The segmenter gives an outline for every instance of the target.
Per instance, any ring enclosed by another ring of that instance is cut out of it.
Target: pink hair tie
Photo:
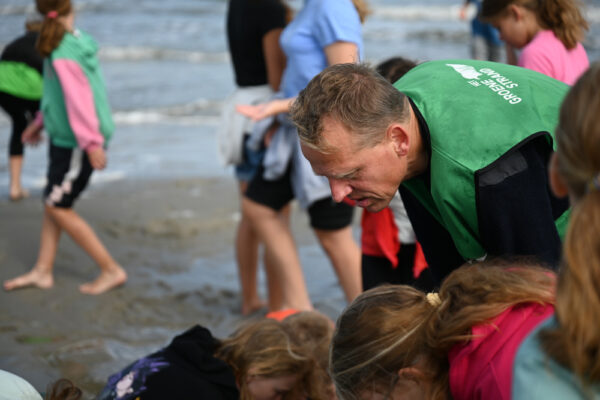
[[[48,18],[53,19],[57,18],[58,16],[58,12],[55,10],[51,10],[53,11],[49,11],[46,15]]]

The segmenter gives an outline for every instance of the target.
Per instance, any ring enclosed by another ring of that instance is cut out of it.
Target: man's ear
[[[397,123],[393,123],[388,126],[386,133],[387,138],[393,146],[394,150],[398,156],[407,156],[410,145],[410,141],[408,133],[403,126]]]
[[[549,163],[549,169],[548,173],[550,186],[553,193],[556,197],[562,198],[568,196],[569,193],[568,188],[563,178],[560,174],[558,168],[558,160],[556,152],[554,152],[551,157]]]

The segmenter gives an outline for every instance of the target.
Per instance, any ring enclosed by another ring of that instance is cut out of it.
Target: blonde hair
[[[264,319],[247,324],[242,327],[229,338],[223,341],[214,355],[228,363],[232,368],[240,389],[240,400],[252,400],[252,398],[245,383],[251,369],[253,374],[263,377],[273,378],[291,375],[295,375],[299,378],[293,390],[283,398],[291,398],[300,393],[314,399],[322,399],[326,398],[321,392],[319,385],[315,384],[315,361],[308,348],[303,345],[289,328],[280,322],[269,319]]]
[[[391,390],[398,371],[403,368],[413,366],[418,362],[424,362],[426,378],[432,383],[427,399],[446,399],[449,394],[448,369],[448,353],[453,346],[470,340],[472,327],[489,321],[513,305],[532,302],[545,304],[553,302],[554,275],[548,270],[525,263],[513,264],[508,269],[503,261],[492,261],[470,266],[464,266],[451,273],[443,283],[437,296],[430,296],[410,286],[383,286],[364,292],[347,308],[338,320],[330,352],[330,372],[340,400],[355,399],[369,390],[377,391],[387,387]]]
[[[316,362],[315,375],[317,379],[314,383],[320,385],[320,391],[329,392],[328,398],[332,398],[334,394],[331,390],[333,383],[328,373],[329,367],[329,347],[333,336],[334,326],[333,321],[324,315],[315,311],[303,311],[290,316],[281,321],[283,325],[290,329],[302,344],[312,355]]]
[[[542,28],[552,30],[556,36],[564,45],[568,49],[572,49],[576,47],[577,43],[582,42],[589,27],[587,22],[580,11],[581,5],[580,0],[483,0],[481,13],[482,19],[489,20],[501,16],[505,13],[509,5],[514,4],[524,7],[534,12],[537,16],[538,21]]]
[[[365,21],[367,16],[371,13],[371,11],[368,6],[366,0],[352,0],[352,2],[356,9],[359,15],[361,23]]]
[[[57,18],[57,17],[69,15],[71,13],[72,9],[70,0],[36,0],[36,5],[38,12],[42,14],[44,17],[36,46],[37,49],[43,57],[49,56],[59,45],[62,40],[66,30],[64,26]],[[53,12],[57,13],[56,17],[49,17],[47,13]]]
[[[582,76],[571,89],[565,98],[561,107],[559,123],[556,131],[558,172],[565,182],[574,201],[568,229],[563,246],[563,261],[559,275],[556,304],[556,317],[559,323],[559,327],[541,332],[543,346],[550,356],[576,373],[585,382],[600,382],[600,330],[597,325],[600,318],[600,188],[589,185],[600,176],[600,125],[597,120],[600,109],[600,63],[596,62]]]

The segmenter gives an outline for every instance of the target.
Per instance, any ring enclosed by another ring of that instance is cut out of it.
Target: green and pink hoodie
[[[112,136],[114,129],[114,125],[97,56],[98,47],[96,42],[90,35],[78,30],[66,32],[59,46],[44,60],[43,89],[40,117],[37,122],[43,124],[54,146],[69,148],[79,147],[85,151],[104,146]]]

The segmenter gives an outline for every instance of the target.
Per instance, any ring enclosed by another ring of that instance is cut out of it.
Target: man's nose
[[[337,179],[329,179],[330,188],[334,201],[339,203],[347,196],[352,192],[352,187],[347,183]]]

